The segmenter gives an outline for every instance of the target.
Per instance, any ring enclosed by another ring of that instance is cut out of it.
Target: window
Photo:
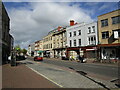
[[[74,36],[76,36],[76,31],[74,31]]]
[[[72,40],[70,40],[70,48],[72,45]]]
[[[118,30],[118,35],[120,38],[120,30]]]
[[[76,46],[76,40],[74,40],[74,46]]]
[[[118,37],[120,37],[120,29],[116,29],[118,30],[113,30],[113,35],[114,33],[114,31],[118,31]]]
[[[52,49],[52,45],[51,43],[51,47]]]
[[[79,46],[81,46],[81,39],[78,40]]]
[[[72,37],[72,33],[71,32],[69,33],[70,37]]]
[[[88,33],[91,33],[91,27],[88,27]]]
[[[92,26],[93,33],[95,33],[95,26]]]
[[[110,38],[109,37],[109,32],[108,31],[106,32],[102,32],[102,39]]]
[[[120,23],[120,16],[115,16],[117,17],[112,17],[112,24],[115,24]]]
[[[81,35],[81,30],[78,30],[78,35]]]
[[[96,37],[94,36],[90,36],[92,37],[88,37],[89,45],[95,45],[96,43]]]
[[[104,19],[106,20],[101,20],[101,27],[109,26],[108,25],[108,19]]]

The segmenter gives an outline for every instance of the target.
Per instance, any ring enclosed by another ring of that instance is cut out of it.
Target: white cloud
[[[9,13],[11,21],[11,33],[15,38],[15,43],[21,45],[21,47],[26,48],[28,45],[36,40],[40,40],[41,39],[50,31],[58,26],[64,26],[69,25],[69,21],[72,19],[73,19],[77,22],[89,22],[93,21],[90,16],[86,14],[84,10],[78,7],[80,5],[76,5],[70,6],[69,3],[28,3],[30,4],[26,7],[30,7],[33,9],[31,10],[28,8],[23,7],[21,8],[12,8]]]

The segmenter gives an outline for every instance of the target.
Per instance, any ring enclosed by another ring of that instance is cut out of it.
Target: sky
[[[21,48],[25,48],[27,49],[29,44],[33,43],[38,40],[42,40],[43,37],[47,35],[50,31],[58,27],[59,26],[69,26],[69,21],[72,20],[73,20],[78,23],[84,22],[88,23],[92,22],[97,21],[97,16],[110,12],[114,10],[118,9],[118,3],[116,2],[4,2],[4,4],[10,18],[10,34],[14,37],[15,41],[15,44],[13,45],[20,45]]]

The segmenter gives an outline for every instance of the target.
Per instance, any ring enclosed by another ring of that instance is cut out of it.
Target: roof
[[[110,12],[100,15],[98,17],[111,13],[115,12],[120,10],[120,9],[116,9],[118,10],[114,10]]]

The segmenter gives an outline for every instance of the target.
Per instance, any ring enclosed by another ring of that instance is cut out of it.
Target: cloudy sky
[[[97,21],[97,16],[101,15],[106,13],[117,9],[118,7],[118,3],[116,2],[4,2],[6,9],[10,18],[10,27],[11,31],[10,32],[13,36],[15,40],[15,45],[19,45],[18,44],[23,48],[26,48],[27,50],[28,45],[38,40],[41,40],[44,36],[48,34],[48,32],[58,27],[59,26],[69,26],[69,21],[72,20],[79,23],[81,22],[85,22],[89,23],[90,22]]]

